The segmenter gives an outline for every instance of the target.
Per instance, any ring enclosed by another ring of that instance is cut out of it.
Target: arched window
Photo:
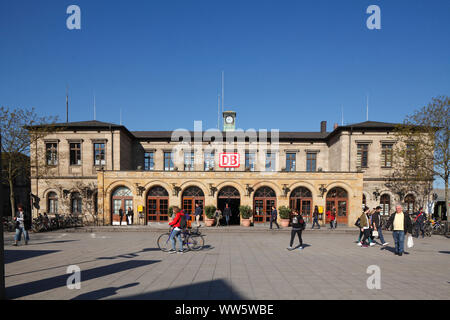
[[[389,215],[390,211],[390,196],[387,194],[383,194],[380,198],[381,213],[383,215]]]
[[[166,189],[160,186],[153,186],[149,191],[147,195],[147,222],[169,221],[168,220],[169,195]]]
[[[306,219],[307,223],[310,221],[310,217],[312,212],[312,194],[310,190],[304,187],[296,187],[291,193],[289,201],[290,208],[297,211],[302,214],[303,218]]]
[[[47,210],[49,214],[54,214],[58,213],[58,198],[56,193],[54,192],[49,192],[47,198],[48,196],[47,206]]]
[[[112,202],[112,217],[111,221],[113,225],[122,224],[126,223],[126,213],[129,208],[133,209],[133,194],[130,189],[124,186],[122,186],[115,189],[111,196]],[[122,212],[122,217],[121,219],[120,212]]]
[[[412,194],[408,194],[405,198],[404,203],[405,201],[406,208],[405,208],[407,213],[411,214],[412,213],[415,211],[415,196]]]
[[[82,200],[81,196],[79,192],[73,192],[71,195],[71,213],[78,214],[82,213]]]
[[[199,187],[195,186],[192,186],[187,188],[183,191],[182,198],[182,209],[183,209],[185,213],[189,213],[191,217],[191,220],[195,219],[193,214],[195,211],[197,204],[202,208],[204,213],[204,203],[205,199],[204,196],[204,192]],[[203,218],[203,214],[200,219],[202,220]]]

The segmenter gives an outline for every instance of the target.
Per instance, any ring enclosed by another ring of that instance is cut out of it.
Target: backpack
[[[179,225],[181,226],[178,226],[182,229],[185,229],[187,226],[186,217],[184,214],[180,216],[180,220]]]

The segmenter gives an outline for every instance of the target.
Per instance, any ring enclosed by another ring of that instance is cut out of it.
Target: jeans
[[[229,223],[230,216],[225,216],[226,222],[228,227]]]
[[[416,231],[417,237],[419,237],[419,230],[421,231],[422,235],[423,238],[424,236],[424,224],[422,223],[416,223],[415,227]]]
[[[363,235],[364,235],[362,240],[360,241],[364,244],[367,239],[369,241],[369,245],[372,241],[372,240],[370,236],[371,234],[371,230],[370,228],[368,229],[363,229],[364,231],[363,230]]]
[[[175,237],[176,237],[179,244],[180,250],[181,251],[183,251],[183,245],[181,237],[181,230],[177,231],[173,230],[170,236],[170,238],[172,245],[172,249],[175,250],[176,250],[175,241]]]
[[[290,247],[292,247],[296,233],[298,235],[300,246],[302,246],[302,230],[292,230],[291,233]]]
[[[278,229],[280,228],[277,222],[277,218],[275,217],[271,217],[270,222],[270,229],[272,229],[272,223],[276,224],[276,225]]]
[[[383,236],[382,232],[382,228],[381,226],[377,228],[378,234],[379,234],[379,238],[382,244],[386,243],[385,242],[384,236]]]
[[[316,223],[317,225],[320,230],[320,224],[318,222],[318,218],[314,218],[312,228],[313,229],[315,225]]]
[[[201,225],[200,224],[199,222],[200,220],[200,215],[196,215],[195,217],[197,226]]]
[[[24,238],[26,242],[30,240],[29,239],[28,231],[23,228],[25,227],[18,227],[20,228],[16,228],[15,241],[21,241],[21,236],[22,232],[24,234]]]
[[[393,231],[393,236],[395,244],[395,253],[403,253],[404,251],[404,244],[405,234],[403,230],[401,231]]]

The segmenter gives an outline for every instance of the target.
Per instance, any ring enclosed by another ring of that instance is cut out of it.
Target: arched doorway
[[[382,194],[380,198],[381,213],[383,215],[389,215],[390,213],[391,208],[390,207],[390,196],[387,194]]]
[[[126,213],[129,206],[133,209],[133,195],[130,189],[124,186],[116,188],[112,194],[112,211],[111,216],[112,214],[111,221],[112,225],[120,225],[120,219],[119,210],[122,209],[123,213],[122,224],[127,224]]]
[[[240,225],[240,215],[239,211],[240,201],[240,195],[239,191],[235,188],[231,186],[226,186],[221,189],[218,194],[217,207],[223,212],[227,203],[231,211],[230,224],[235,224]]]
[[[147,218],[146,223],[153,222],[168,221],[169,196],[169,195],[166,189],[160,186],[154,186],[148,191],[147,196]]]
[[[297,187],[291,192],[290,197],[290,207],[292,210],[296,210],[301,213],[307,223],[311,222],[312,204],[312,194],[310,190],[304,187]]]
[[[205,199],[203,191],[198,187],[194,186],[192,186],[187,188],[183,191],[182,198],[182,209],[183,209],[185,213],[189,213],[191,216],[191,221],[195,220],[194,214],[196,206],[196,204],[200,204],[199,205],[202,209],[203,214],[201,216],[200,220],[203,220],[204,208],[204,203]]]
[[[276,206],[276,194],[274,190],[269,187],[261,187],[255,191],[254,196],[254,223],[264,223],[270,221],[270,215],[272,210],[272,206]]]
[[[404,200],[405,204],[405,209],[407,213],[412,214],[415,210],[415,196],[412,194],[407,194]]]
[[[340,224],[348,224],[348,195],[347,191],[339,187],[335,187],[330,190],[327,194],[326,201],[326,213],[336,210],[336,222]]]

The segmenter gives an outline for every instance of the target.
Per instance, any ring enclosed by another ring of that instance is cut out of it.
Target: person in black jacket
[[[226,220],[227,226],[229,226],[229,222],[231,214],[231,209],[229,207],[228,203],[226,203],[226,206],[223,211],[223,216],[224,216]]]
[[[302,231],[305,227],[305,222],[302,216],[298,214],[299,213],[295,210],[294,210],[292,219],[291,224],[292,228],[291,233],[290,246],[286,249],[291,250],[295,249],[292,247],[294,240],[296,233],[298,236],[300,245],[299,248],[300,250],[303,249],[302,235]]]
[[[122,225],[122,221],[124,214],[123,210],[121,207],[119,210],[120,221],[119,225]]]
[[[395,255],[402,256],[404,249],[404,242],[405,236],[408,232],[412,234],[412,224],[409,216],[406,212],[404,215],[401,205],[396,205],[396,212],[391,215],[387,223],[386,228],[392,228],[393,232],[393,236],[395,244]]]
[[[314,227],[317,223],[318,229],[320,229],[320,225],[318,221],[319,212],[318,210],[318,206],[315,206],[313,214],[313,223],[311,229],[314,229]]]
[[[384,240],[384,237],[382,233],[382,222],[380,214],[382,208],[380,207],[382,206],[377,206],[373,215],[372,216],[372,227],[373,231],[377,231],[379,236],[379,238],[383,246],[385,246],[389,243]]]
[[[419,237],[419,230],[420,230],[422,234],[422,238],[424,238],[424,224],[426,220],[426,215],[423,210],[423,207],[421,207],[418,212],[414,221],[415,221],[415,229],[417,237],[418,239]]]
[[[272,223],[275,223],[278,229],[280,229],[280,228],[277,222],[277,211],[275,206],[272,206],[272,210],[270,220],[270,229],[272,229]]]

